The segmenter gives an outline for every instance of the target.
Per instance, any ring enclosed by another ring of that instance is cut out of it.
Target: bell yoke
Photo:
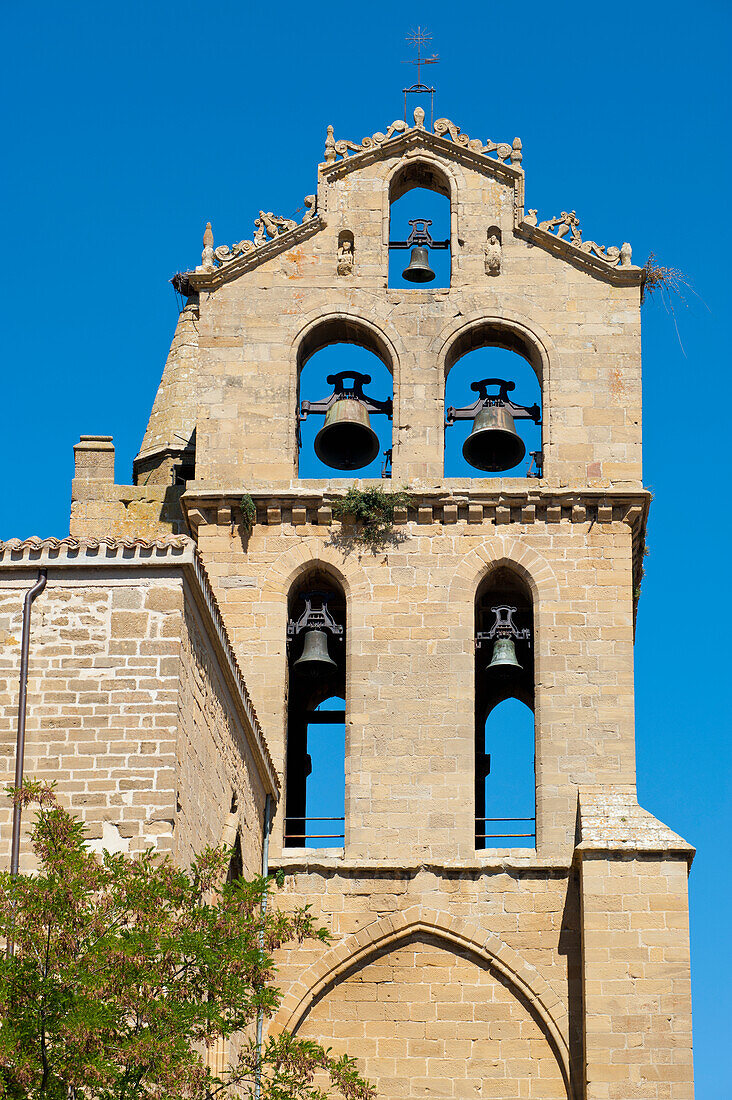
[[[325,423],[316,436],[314,443],[315,454],[325,464],[338,470],[356,470],[368,465],[379,455],[379,440],[370,423],[370,412],[393,417],[392,399],[379,400],[364,393],[363,387],[371,382],[371,376],[353,371],[327,375],[327,382],[334,387],[332,395],[317,401],[303,400],[298,418],[298,443],[300,423],[312,414],[325,416]],[[473,419],[474,425],[462,448],[466,461],[475,468],[489,472],[510,470],[524,458],[526,448],[514,425],[514,419],[529,419],[538,425],[542,422],[538,404],[528,407],[512,402],[507,394],[515,388],[515,383],[503,379],[487,378],[471,384],[471,389],[479,394],[474,404],[459,408],[449,407],[446,414],[446,428],[458,420]],[[498,392],[490,393],[488,387],[497,387]],[[345,379],[352,379],[352,385],[346,386]]]

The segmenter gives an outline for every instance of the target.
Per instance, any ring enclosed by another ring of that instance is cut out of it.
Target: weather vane
[[[435,88],[421,83],[421,65],[430,65],[439,63],[439,57],[436,53],[428,57],[423,56],[423,47],[432,40],[432,35],[419,25],[416,30],[410,33],[405,40],[415,46],[417,57],[401,63],[417,65],[417,82],[411,86],[403,89],[404,97],[404,111],[405,123],[407,119],[407,95],[412,94],[429,94],[431,98],[431,128],[434,122],[434,102]]]

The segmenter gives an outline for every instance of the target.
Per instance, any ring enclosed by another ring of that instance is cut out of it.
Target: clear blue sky
[[[728,555],[729,525],[724,479],[732,462],[727,436],[729,389],[729,120],[730,4],[721,0],[543,4],[343,3],[254,5],[160,0],[114,5],[83,0],[64,5],[41,1],[4,7],[3,146],[8,167],[3,186],[3,503],[0,537],[67,533],[73,443],[83,432],[115,435],[118,481],[128,480],[174,327],[178,309],[169,276],[199,261],[204,223],[211,219],[218,244],[248,237],[259,207],[292,216],[313,187],[328,122],[340,136],[358,141],[402,115],[401,89],[409,76],[404,35],[419,22],[429,27],[443,62],[429,73],[438,84],[436,116],[449,116],[471,136],[523,140],[528,203],[545,216],[576,208],[588,238],[607,243],[629,240],[640,263],[650,252],[683,270],[698,292],[672,316],[654,301],[644,308],[645,481],[655,492],[636,646],[638,775],[641,802],[700,849],[691,876],[695,1036],[699,1100],[728,1100],[730,1089],[725,1054],[729,1041],[729,798],[730,750],[728,625],[731,588],[721,567]]]

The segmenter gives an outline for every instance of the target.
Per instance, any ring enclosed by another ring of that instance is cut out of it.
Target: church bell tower
[[[694,849],[637,804],[635,785],[633,643],[650,496],[642,483],[640,293],[643,273],[626,242],[610,246],[589,239],[574,210],[545,218],[526,206],[522,145],[470,137],[446,117],[428,127],[420,110],[357,142],[329,131],[301,222],[260,210],[251,239],[217,247],[209,224],[200,265],[174,279],[185,303],[135,468],[135,484],[124,491],[96,473],[112,443],[90,438],[78,446],[71,535],[191,536],[208,577],[278,777],[269,837],[269,870],[281,872],[283,903],[308,903],[334,937],[325,951],[300,946],[280,959],[281,1012],[271,1023],[353,1055],[384,1100],[443,1098],[458,1100],[690,1100],[692,1085],[687,876]]]

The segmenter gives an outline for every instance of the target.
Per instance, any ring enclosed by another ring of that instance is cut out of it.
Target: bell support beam
[[[393,402],[391,398],[382,401],[364,394],[363,387],[371,382],[371,375],[353,371],[344,371],[336,374],[328,375],[326,379],[327,383],[334,386],[334,390],[328,397],[315,401],[302,400],[298,421],[304,421],[309,414],[320,415],[325,415],[328,411],[337,401],[345,399],[354,399],[360,401],[368,413],[383,413],[391,419],[393,412]],[[352,385],[348,386],[344,383],[347,378],[353,379]]]
[[[478,398],[473,404],[457,408],[450,406],[446,411],[446,426],[450,426],[458,420],[473,420],[482,408],[501,405],[507,408],[514,419],[530,419],[537,425],[541,425],[541,411],[537,403],[529,407],[516,404],[509,398],[508,393],[515,388],[515,383],[499,378],[488,378],[471,383],[471,389],[478,393]],[[499,387],[499,392],[494,394],[487,392],[490,386]]]

